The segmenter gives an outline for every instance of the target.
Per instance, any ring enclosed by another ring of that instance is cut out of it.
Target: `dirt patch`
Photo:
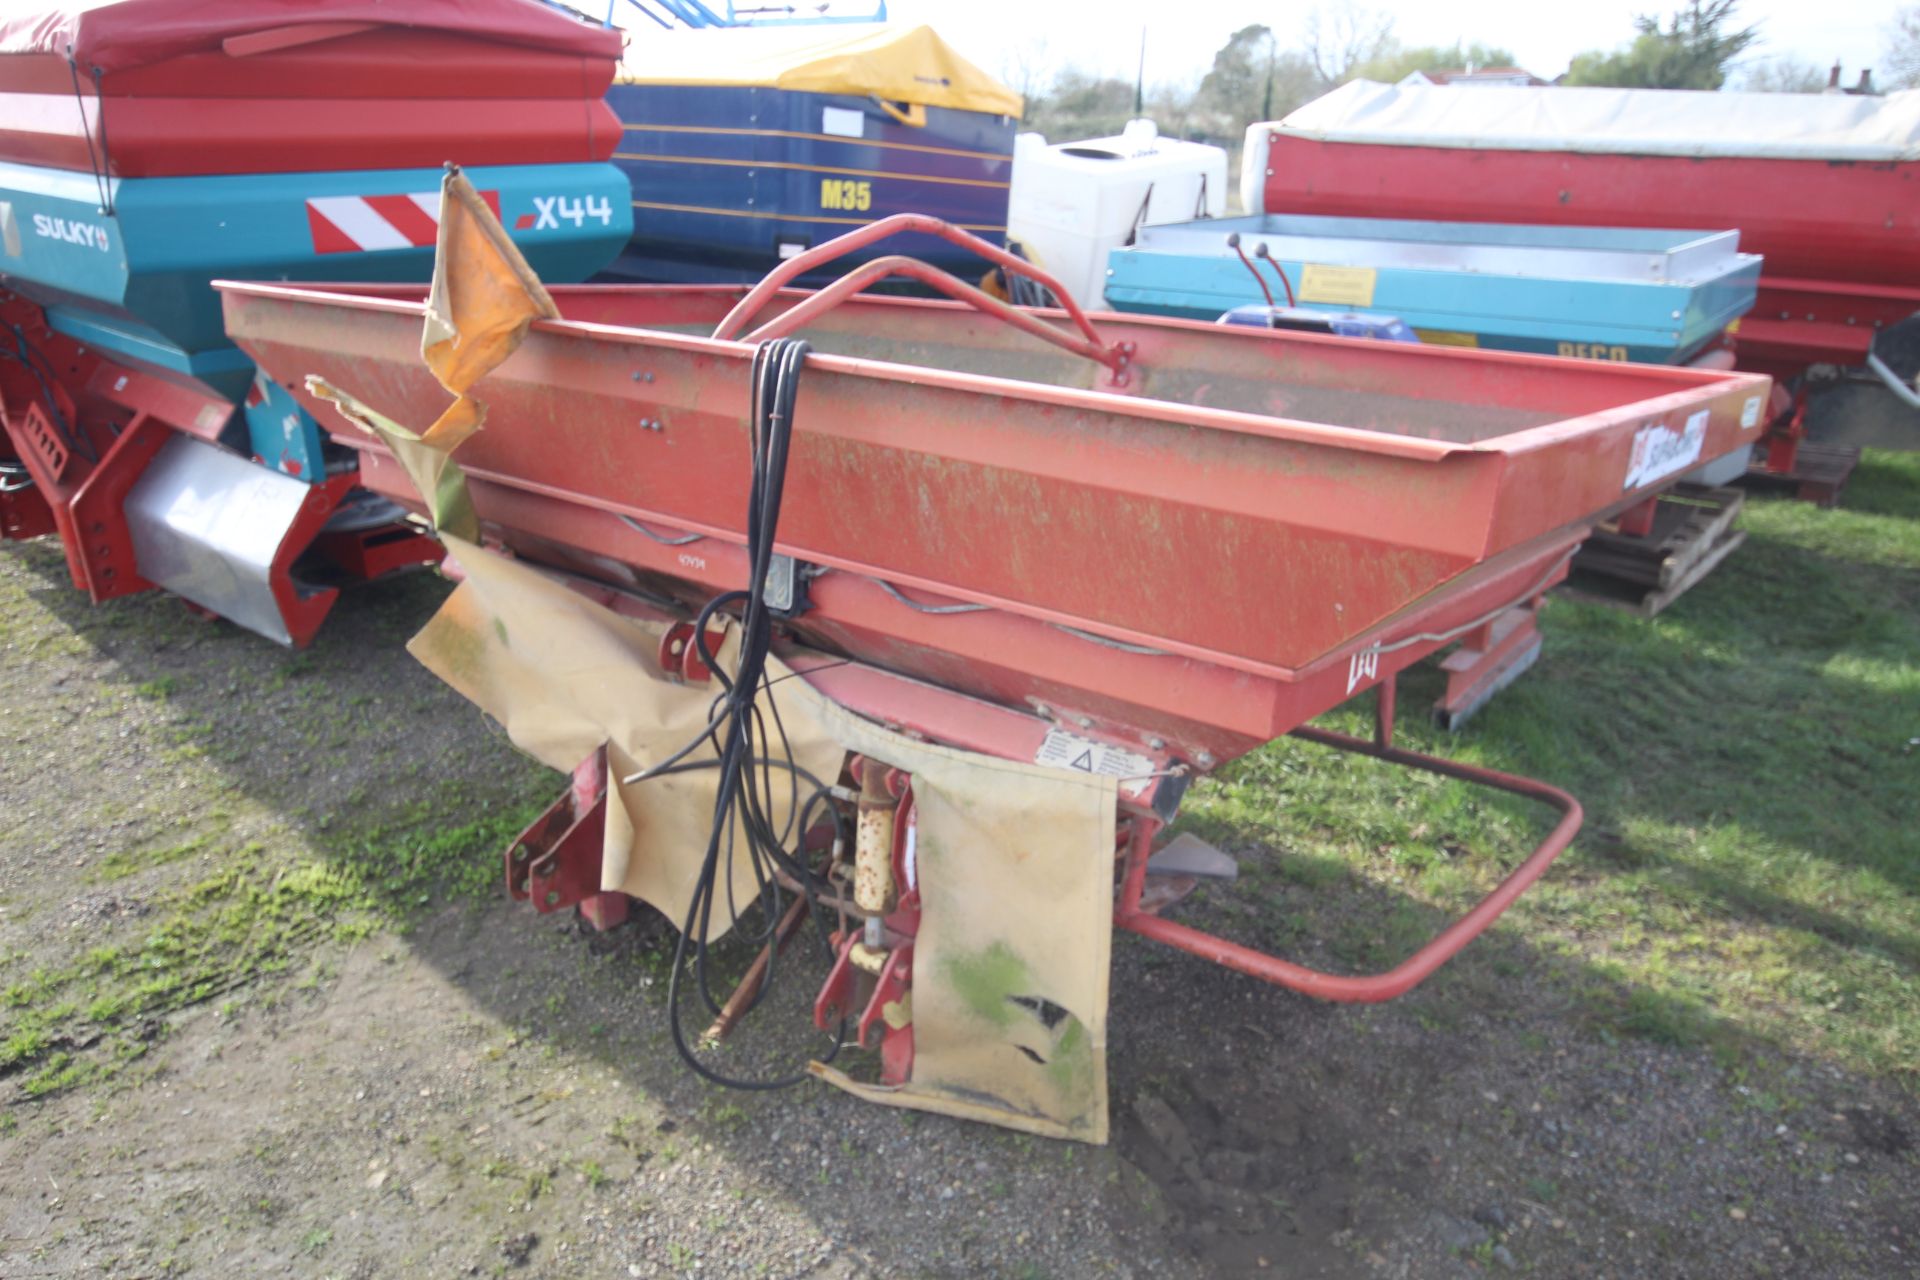
[[[1265,1087],[1235,1086],[1218,1070],[1178,1087],[1145,1088],[1134,1097],[1130,1115],[1120,1124],[1119,1151],[1153,1182],[1168,1210],[1170,1237],[1179,1247],[1217,1271],[1239,1275],[1283,1261],[1287,1274],[1308,1277],[1349,1275],[1355,1260],[1338,1245],[1351,1237],[1357,1211],[1348,1144],[1327,1117],[1310,1115],[1300,1098]]]
[[[1117,938],[1109,1039],[1116,1141],[1103,1150],[865,1105],[823,1087],[752,1096],[707,1089],[677,1063],[661,1017],[667,935],[647,924],[595,939],[497,899],[497,832],[557,785],[412,664],[399,645],[440,596],[426,579],[349,597],[312,654],[293,656],[151,598],[90,611],[62,581],[58,554],[39,546],[0,551],[0,701],[9,712],[0,755],[0,984],[8,1043],[37,1015],[48,1030],[0,1080],[0,1276],[486,1276],[1077,1277],[1826,1276],[1920,1276],[1919,1109],[1905,1086],[1768,1044],[1738,1060],[1650,1037],[1618,1038],[1577,1015],[1590,1002],[1637,1009],[1635,992],[1521,925],[1499,929],[1405,1001],[1364,1009],[1319,1005],[1132,938]],[[1245,840],[1240,884],[1202,888],[1178,918],[1333,967],[1393,958],[1386,918],[1428,930],[1437,914],[1384,881],[1353,882],[1315,870],[1314,853],[1256,833]],[[1334,902],[1352,928],[1299,933],[1309,904]]]

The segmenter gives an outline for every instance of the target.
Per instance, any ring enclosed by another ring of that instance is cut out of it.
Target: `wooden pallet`
[[[1746,497],[1742,489],[1681,484],[1659,498],[1651,531],[1643,536],[1626,535],[1603,526],[1593,533],[1575,556],[1570,576],[1559,590],[1568,597],[1620,607],[1643,617],[1654,617],[1696,584],[1745,540],[1745,531],[1732,527]]]
[[[1748,488],[1763,491],[1789,491],[1795,497],[1827,509],[1837,505],[1846,484],[1860,461],[1860,447],[1802,442],[1795,452],[1795,464],[1792,472],[1770,472],[1757,464],[1740,479]],[[1756,459],[1763,457],[1765,450],[1756,449]]]

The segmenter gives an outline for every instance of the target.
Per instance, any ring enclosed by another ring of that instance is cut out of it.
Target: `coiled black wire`
[[[844,818],[831,802],[828,785],[795,763],[775,702],[759,697],[770,688],[764,668],[771,644],[773,616],[760,589],[770,568],[783,497],[794,407],[808,344],[797,339],[774,339],[757,349],[752,366],[751,483],[747,521],[750,590],[726,592],[707,602],[692,626],[700,656],[722,687],[705,728],[692,741],[630,781],[709,767],[720,771],[708,844],[676,945],[668,990],[668,1016],[675,1048],[696,1073],[714,1083],[741,1089],[769,1091],[808,1079],[805,1069],[775,1079],[751,1080],[727,1076],[703,1062],[688,1043],[681,1022],[682,989],[690,967],[701,998],[713,1014],[724,1004],[710,984],[708,934],[720,888],[725,883],[727,920],[741,915],[733,891],[735,859],[748,858],[756,889],[762,925],[751,940],[766,948],[769,964],[748,1008],[756,1006],[773,985],[780,921],[791,899],[781,877],[798,886],[818,927],[817,893],[826,883],[808,862],[803,846],[816,814],[824,810],[844,839]],[[738,608],[742,640],[730,675],[707,647],[707,627],[717,614]],[[777,826],[771,817],[778,809],[783,774],[786,791],[786,822]],[[846,1040],[844,1018],[824,1060],[832,1060]],[[713,746],[715,759],[687,760],[703,743]],[[833,955],[824,927],[817,929],[823,954]]]

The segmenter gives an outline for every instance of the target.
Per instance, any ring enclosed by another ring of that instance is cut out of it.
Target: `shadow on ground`
[[[1543,1274],[1894,1274],[1919,1211],[1912,1097],[1894,1085],[1840,1071],[1705,1005],[1627,983],[1572,950],[1499,929],[1406,1001],[1377,1009],[1326,1007],[1128,938],[1117,940],[1109,1043],[1116,1142],[1105,1152],[865,1106],[819,1088],[770,1096],[717,1094],[683,1071],[661,1026],[665,934],[643,926],[591,941],[530,915],[460,895],[417,908],[406,943],[506,1038],[501,1060],[538,1087],[544,1048],[608,1071],[645,1122],[617,1142],[640,1184],[674,1163],[667,1149],[703,1142],[867,1269],[846,1275],[1461,1275],[1512,1264]],[[229,786],[290,819],[330,856],[362,862],[411,852],[493,867],[499,832],[530,813],[561,780],[525,762],[474,712],[399,652],[445,591],[423,575],[347,594],[310,654],[291,654],[151,596],[91,609],[67,585],[57,551],[40,545],[6,551],[26,572],[30,602],[94,652],[104,680],[161,690],[161,710]],[[1719,793],[1676,777],[1657,749],[1664,717],[1696,708],[1722,716],[1728,748],[1714,778],[1766,769],[1780,757],[1745,752],[1778,729],[1778,710],[1726,700],[1741,685],[1742,661],[1684,613],[1633,634],[1609,616],[1554,611],[1547,658],[1458,745],[1484,763],[1538,773],[1594,801],[1571,874],[1592,879],[1656,864],[1725,919],[1760,918],[1889,955],[1911,976],[1918,950],[1911,930],[1859,923],[1768,892],[1766,885],[1620,833],[1641,819],[1683,825],[1712,819]],[[1200,824],[1246,861],[1237,890],[1210,889],[1180,908],[1183,919],[1332,968],[1391,959],[1448,917],[1415,892],[1314,869],[1318,855],[1242,820]],[[1912,892],[1912,864],[1822,834],[1848,828],[1835,794],[1893,821],[1911,815],[1910,765],[1869,762],[1864,793],[1827,785],[1863,767],[1791,755],[1806,802],[1768,800],[1775,776],[1754,777],[1737,821],[1761,840],[1885,873]],[[1839,717],[1881,722],[1888,713],[1878,687],[1809,659],[1799,693]],[[1757,537],[1756,571],[1813,585],[1859,572]],[[1738,570],[1710,582],[1703,617],[1734,611],[1749,583]],[[648,1236],[623,1244],[669,1273],[687,1259]],[[774,1029],[741,1055],[802,1053],[810,1042]],[[405,1100],[382,1096],[374,1073],[366,1108],[404,1127]],[[496,816],[464,846],[435,835],[483,810]],[[611,1129],[545,1135],[559,1146],[609,1147]],[[511,1231],[489,1222],[474,1255],[487,1260]],[[1795,618],[1795,645],[1826,644],[1816,619]],[[721,1212],[704,1256],[725,1258],[728,1228]],[[793,973],[797,1000],[810,999],[812,974]],[[500,1096],[503,1128],[525,1099]],[[1527,727],[1542,714],[1558,718],[1554,736]],[[232,1175],[273,1179],[264,1162]]]

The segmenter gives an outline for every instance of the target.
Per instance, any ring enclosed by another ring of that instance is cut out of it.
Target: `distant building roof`
[[[1840,84],[1843,68],[1837,60],[1830,71],[1826,93],[1839,93],[1856,96],[1879,96],[1879,91],[1872,82],[1870,68],[1862,68],[1858,82],[1854,87],[1845,87]]]

